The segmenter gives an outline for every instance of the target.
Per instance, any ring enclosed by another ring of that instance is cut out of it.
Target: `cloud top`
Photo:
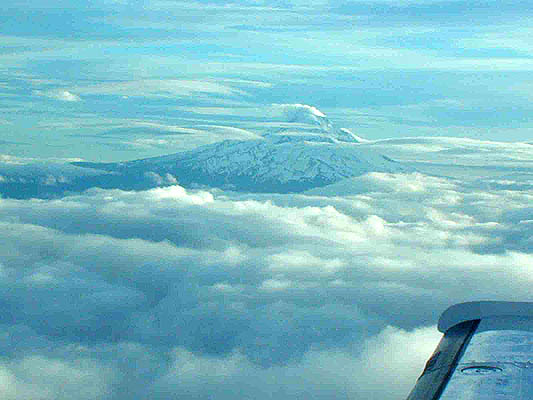
[[[520,187],[465,185],[460,181],[422,175],[373,173],[350,181],[354,189],[341,194],[271,195],[185,189],[178,185],[142,191],[92,189],[84,193],[51,200],[22,200],[0,199],[0,226],[4,235],[0,247],[0,300],[11,313],[0,321],[4,334],[1,349],[5,356],[0,365],[0,377],[22,397],[62,398],[56,385],[28,386],[26,377],[47,365],[46,376],[69,375],[68,394],[87,386],[82,398],[118,399],[116,389],[130,398],[162,398],[171,394],[190,393],[190,398],[231,397],[239,390],[248,390],[259,399],[268,398],[275,389],[284,398],[317,396],[366,398],[370,392],[381,398],[395,400],[406,396],[439,336],[434,325],[440,312],[453,303],[472,300],[528,300],[533,282],[527,268],[531,263],[531,194]],[[153,175],[149,178],[173,183],[173,176]]]

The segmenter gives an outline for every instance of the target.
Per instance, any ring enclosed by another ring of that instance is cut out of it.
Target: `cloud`
[[[213,94],[216,95],[230,96],[245,95],[244,91],[234,88],[227,84],[219,83],[214,80],[198,80],[176,79],[151,79],[149,80],[125,81],[113,83],[106,83],[89,86],[78,87],[77,92],[89,95],[101,95],[134,96],[164,98],[181,97]]]
[[[223,358],[209,357],[196,355],[182,348],[174,348],[172,355],[172,364],[168,372],[154,383],[154,393],[162,393],[154,398],[163,398],[162,394],[171,391],[177,385],[182,385],[188,389],[185,398],[206,398],[213,395],[221,399],[229,399],[237,396],[264,399],[271,398],[273,391],[279,398],[305,399],[310,397],[320,399],[344,397],[359,399],[398,399],[405,398],[411,388],[411,378],[420,372],[420,367],[428,353],[432,352],[439,338],[433,327],[407,332],[389,327],[366,343],[362,351],[328,351],[312,350],[298,363],[264,369],[253,364],[239,353],[235,353]],[[404,348],[413,349],[409,358],[405,357]]]
[[[39,356],[29,356],[18,360],[0,363],[0,388],[5,399],[14,400],[26,398],[47,399],[68,399],[73,397],[86,400],[98,398],[107,398],[111,392],[112,371],[104,367],[97,362],[81,358],[76,359],[50,358]]]
[[[7,312],[0,319],[4,333],[1,350],[7,355],[0,369],[0,377],[13,388],[12,398],[31,397],[58,398],[59,384],[28,385],[27,374],[48,364],[47,376],[69,376],[68,392],[79,390],[88,398],[145,398],[166,398],[170,394],[186,398],[230,397],[238,390],[253,398],[268,398],[274,390],[280,398],[335,397],[401,399],[409,391],[439,337],[434,325],[440,312],[452,303],[478,299],[529,300],[533,278],[526,267],[531,264],[531,192],[520,186],[493,187],[466,185],[463,181],[413,174],[370,174],[345,183],[346,192],[266,195],[185,189],[179,185],[134,192],[96,189],[52,200],[22,200],[0,199],[0,227],[4,235],[0,244],[0,300]],[[152,179],[172,181],[172,177],[153,175]]]
[[[34,91],[34,94],[50,98],[56,100],[68,102],[77,102],[82,100],[78,95],[71,92],[67,90],[61,89],[55,89],[57,90],[41,91]]]
[[[148,172],[144,175],[153,181],[157,186],[164,185],[173,184],[177,184],[177,181],[175,177],[168,173],[163,176],[153,172]]]
[[[270,107],[270,110],[273,116],[280,115],[284,121],[297,121],[299,122],[308,121],[312,123],[317,119],[315,118],[327,117],[319,110],[313,106],[301,104],[275,104]]]
[[[168,152],[171,148],[174,151],[181,151],[199,146],[225,140],[248,140],[261,139],[261,136],[249,130],[230,126],[213,125],[195,124],[195,128],[169,127],[153,127],[147,124],[145,129],[140,125],[136,128],[117,128],[105,133],[116,136],[118,135],[124,137],[123,144],[137,149],[142,148],[157,148],[164,149]],[[160,129],[166,128],[166,130],[155,130]],[[188,138],[183,136],[188,134]],[[141,136],[134,139],[132,139],[137,136]]]

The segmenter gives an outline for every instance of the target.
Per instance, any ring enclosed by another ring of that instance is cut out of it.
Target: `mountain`
[[[357,143],[367,142],[368,141],[359,137],[346,128],[339,128],[334,127],[330,120],[319,110],[311,106],[299,104],[285,104],[280,106],[282,110],[284,122],[278,122],[278,127],[266,132],[265,138],[278,142],[291,141],[291,142],[302,141],[321,142],[336,143],[340,142]]]
[[[157,184],[171,184],[175,180],[185,187],[197,186],[221,187],[241,191],[264,192],[299,192],[315,187],[327,185],[340,180],[373,171],[384,172],[408,172],[409,168],[367,148],[359,146],[366,141],[348,130],[335,128],[326,116],[314,107],[296,104],[286,106],[285,120],[278,123],[256,140],[228,140],[213,144],[202,146],[192,150],[171,155],[119,163],[73,163],[77,166],[106,171],[113,175],[98,176],[99,186],[139,188]]]
[[[31,161],[27,163],[0,160],[0,196],[19,198],[38,198],[59,197],[71,192],[78,192],[94,187],[138,190],[178,183],[186,187],[215,187],[240,191],[285,193],[302,191],[331,184],[347,178],[359,176],[369,172],[410,172],[412,168],[391,159],[372,149],[371,143],[345,129],[336,128],[326,116],[314,107],[299,104],[281,105],[283,118],[267,124],[271,127],[257,139],[245,140],[227,140],[199,147],[189,151],[164,156],[117,163],[99,163],[77,162],[68,164]]]

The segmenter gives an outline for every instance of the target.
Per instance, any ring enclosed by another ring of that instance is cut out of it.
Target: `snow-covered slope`
[[[361,139],[346,130],[336,129],[321,112],[310,106],[296,105],[283,105],[286,110],[285,119],[268,124],[271,128],[258,139],[224,141],[175,154],[120,163],[67,163],[63,160],[41,161],[0,155],[0,197],[30,198],[60,197],[69,192],[79,192],[92,187],[117,188],[129,190],[144,189],[178,183],[186,187],[208,186],[234,189],[240,191],[271,192],[306,192],[315,195],[347,195],[373,190],[365,177],[367,173],[386,179],[395,179],[403,190],[413,190],[420,187],[416,172],[437,177],[457,179],[473,187],[505,187],[531,190],[533,173],[532,146],[524,143],[490,142],[464,138],[429,137],[409,137],[372,141]],[[392,161],[389,156],[401,162]]]
[[[78,163],[77,165],[106,170],[124,177],[127,182],[148,178],[152,179],[159,177],[164,181],[171,175],[182,185],[190,186],[194,184],[262,192],[295,192],[329,184],[347,178],[373,171],[386,172],[406,172],[411,169],[370,149],[361,147],[360,143],[365,141],[346,129],[338,129],[316,108],[303,105],[291,105],[286,120],[264,134],[261,139],[241,141],[231,140],[204,146],[183,153],[122,163],[104,164],[90,164]]]

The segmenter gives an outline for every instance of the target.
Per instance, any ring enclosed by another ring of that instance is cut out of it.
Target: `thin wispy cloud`
[[[193,96],[205,93],[209,93],[228,96],[245,95],[245,93],[229,86],[210,81],[195,81],[174,79],[172,80],[147,80],[110,83],[86,87],[77,88],[80,92],[93,95],[115,95],[128,96],[159,97]]]

